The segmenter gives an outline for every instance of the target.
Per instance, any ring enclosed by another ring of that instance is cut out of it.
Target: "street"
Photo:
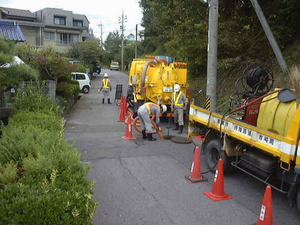
[[[103,69],[101,73],[92,79],[92,88],[88,94],[84,94],[74,107],[71,113],[66,117],[67,121],[64,137],[76,146],[84,163],[92,166],[87,178],[96,181],[94,188],[94,199],[99,202],[98,208],[93,220],[95,225],[134,225],[146,225],[163,224],[190,225],[195,224],[208,225],[231,224],[229,225],[253,224],[257,222],[265,188],[264,184],[245,174],[237,171],[224,177],[225,191],[233,199],[217,202],[213,201],[203,194],[203,192],[211,191],[214,176],[211,172],[204,174],[209,182],[190,184],[183,177],[189,174],[196,143],[184,144],[177,144],[169,140],[159,140],[152,142],[144,141],[141,134],[133,130],[133,136],[138,139],[131,141],[122,139],[126,131],[126,126],[124,122],[118,122],[120,111],[114,101],[116,84],[123,84],[123,94],[126,95],[128,80],[128,76],[122,72]],[[274,224],[300,224],[300,215],[296,205],[291,206],[286,196],[273,189],[273,218]],[[113,86],[111,94],[111,104],[102,104],[102,93],[98,92],[104,73],[108,73],[109,78]],[[201,166],[202,172],[207,171],[204,155],[201,154]],[[163,135],[167,134],[167,121],[163,120],[161,124]],[[177,135],[177,131],[170,130],[170,135]],[[157,133],[153,137],[158,138]]]

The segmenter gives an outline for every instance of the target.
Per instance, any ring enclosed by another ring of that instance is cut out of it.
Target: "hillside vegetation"
[[[188,62],[188,75],[193,96],[196,100],[196,104],[203,106],[206,91],[207,47],[208,19],[208,5],[198,0],[162,0],[158,1],[148,0],[140,0],[140,5],[143,10],[143,25],[145,28],[143,32],[144,39],[142,43],[144,53],[160,55],[167,55],[175,57],[176,61],[183,61]],[[273,87],[289,87],[290,83],[287,74],[284,74],[280,68],[270,45],[252,6],[250,1],[238,0],[219,0],[218,54],[218,106],[228,100],[230,94],[235,92],[234,85],[235,81],[240,77],[247,66],[252,65],[266,65],[272,70],[275,82]],[[264,0],[266,1],[258,1],[262,9],[287,63],[289,68],[300,63],[299,58],[300,28],[298,24],[300,17],[300,2],[296,0]],[[199,95],[199,90],[203,90]]]

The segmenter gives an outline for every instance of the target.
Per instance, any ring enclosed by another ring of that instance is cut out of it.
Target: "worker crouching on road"
[[[105,100],[106,97],[109,105],[110,103],[111,105],[110,98],[110,92],[112,88],[111,85],[109,78],[108,80],[108,75],[106,72],[104,75],[104,79],[102,80],[101,85],[100,91],[103,90],[102,92],[103,96],[102,100],[102,104],[104,104]]]
[[[154,103],[152,103],[148,102],[150,103],[146,103],[139,107],[137,114],[138,114],[141,125],[142,133],[143,135],[143,139],[147,139],[148,137],[148,141],[156,141],[156,139],[152,137],[152,124],[151,122],[150,115],[154,114],[156,117],[156,130],[159,131],[160,114],[162,111],[162,113],[166,112],[167,108],[166,105],[162,105],[160,106]],[[147,135],[146,137],[146,133],[147,131]]]
[[[176,84],[174,86],[174,93],[172,94],[171,105],[171,111],[175,113],[174,117],[175,127],[173,130],[179,130],[177,134],[181,134],[183,132],[184,120],[183,118],[184,110],[186,110],[188,102],[187,98],[186,98],[185,94],[180,91],[180,85]]]

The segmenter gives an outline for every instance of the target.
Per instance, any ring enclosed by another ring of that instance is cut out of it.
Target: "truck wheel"
[[[205,156],[207,164],[209,168],[213,173],[216,171],[219,158],[222,158],[223,162],[223,167],[224,173],[229,173],[231,172],[233,168],[231,164],[231,160],[230,157],[227,156],[225,151],[222,150],[222,141],[218,139],[214,139],[210,140],[205,149]]]

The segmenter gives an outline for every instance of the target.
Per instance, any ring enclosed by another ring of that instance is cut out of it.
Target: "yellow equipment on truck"
[[[173,88],[176,83],[180,85],[181,89],[180,89],[185,95],[187,90],[187,63],[183,62],[173,62],[173,57],[163,56],[146,56],[146,59],[134,59],[131,65],[129,76],[129,87],[127,95],[127,100],[130,104],[134,111],[135,114],[139,106],[146,102],[153,102],[157,104],[162,104],[167,105],[169,113],[171,103],[172,93],[174,92]]]
[[[270,91],[274,81],[265,68],[259,67],[254,70],[250,70],[248,74],[240,80],[243,84],[245,91],[240,93],[244,103],[238,108],[226,114],[222,115],[197,106],[193,102],[190,104],[189,119],[189,136],[198,135],[206,135],[202,147],[208,167],[214,172],[219,158],[223,159],[224,172],[227,173],[236,168],[267,184],[271,185],[274,189],[287,195],[291,202],[297,202],[300,211],[300,132],[300,108],[297,103],[296,96],[292,90],[286,89],[277,89]]]

